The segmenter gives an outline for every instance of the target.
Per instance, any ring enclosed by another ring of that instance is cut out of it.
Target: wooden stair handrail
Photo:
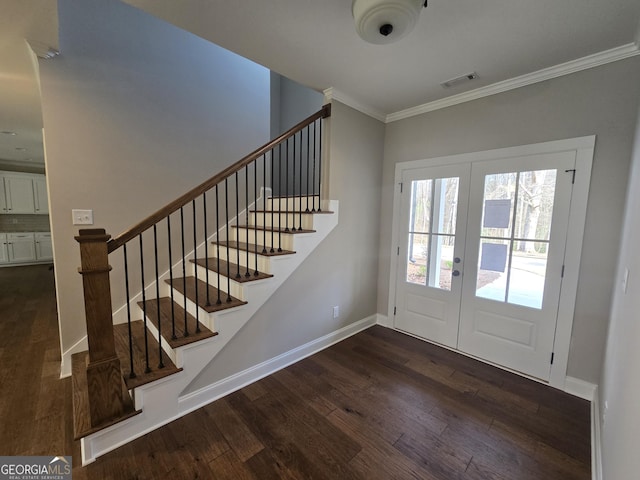
[[[318,111],[282,134],[204,182],[152,214],[140,222],[121,233],[107,242],[108,254],[113,252],[146,230],[220,183],[281,143],[317,120],[326,118],[331,115],[331,104],[326,104]]]

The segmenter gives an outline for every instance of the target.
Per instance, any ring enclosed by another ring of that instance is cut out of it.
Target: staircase
[[[82,443],[82,463],[87,464],[104,454],[230,392],[215,385],[190,393],[183,393],[203,369],[215,361],[215,357],[338,223],[338,203],[321,198],[321,124],[331,111],[326,107],[284,134],[113,239],[102,229],[82,230],[76,239],[80,242],[89,351],[74,354],[72,359],[74,434]],[[120,250],[124,264],[124,278],[117,282],[110,279],[109,255]],[[111,286],[127,291],[125,304],[114,312],[111,306]],[[269,196],[276,185],[280,196]]]

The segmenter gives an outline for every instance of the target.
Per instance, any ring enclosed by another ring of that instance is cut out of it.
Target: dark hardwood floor
[[[72,440],[70,379],[58,380],[59,350],[52,275],[45,266],[0,269],[0,345],[2,397],[0,401],[0,455],[74,455],[73,479],[341,479],[454,479],[565,480],[590,478],[590,416],[587,402],[385,328],[374,327],[234,393],[110,453],[85,468],[80,467],[80,444]]]

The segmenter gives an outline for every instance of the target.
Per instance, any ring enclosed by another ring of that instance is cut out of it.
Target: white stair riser
[[[301,197],[294,197],[282,198],[276,197],[267,199],[267,210],[294,210],[299,211],[302,205],[303,212],[308,207],[310,211],[314,208],[314,196],[303,196]],[[319,197],[315,195],[315,208],[318,209],[319,205]]]
[[[226,295],[228,288],[227,277],[221,273],[220,278],[220,288],[218,285],[218,274],[210,269],[209,273],[208,284],[219,289]],[[232,269],[230,273],[231,277],[229,282],[231,295],[242,300],[247,300],[244,297],[244,292],[241,284],[235,281],[234,278],[236,274],[236,270]],[[206,281],[206,268],[198,265],[197,270],[197,275],[199,280]],[[244,268],[240,272],[242,276],[247,272]],[[250,273],[253,273],[252,268]]]
[[[258,254],[258,270],[261,272],[270,273],[269,258]],[[237,249],[233,248],[229,248],[229,254],[230,262],[234,263],[238,263]],[[247,265],[247,252],[243,250],[240,250],[239,263],[242,267]],[[255,254],[250,252],[249,255],[249,268],[255,268]],[[227,260],[227,251],[226,247],[220,247],[220,258],[223,260]]]
[[[267,231],[265,236],[265,231],[248,229],[248,233],[246,229],[238,228],[240,229],[235,229],[235,237],[239,242],[252,244],[264,245],[268,247],[273,247],[277,248],[279,247],[285,250],[293,250],[293,241],[292,234],[282,232],[279,236],[278,232],[273,232]]]
[[[187,312],[195,318],[196,316],[196,310],[198,310],[198,319],[201,323],[212,331],[215,331],[214,318],[214,313],[208,313],[203,308],[197,307],[195,303],[188,298],[186,298],[186,307]],[[174,302],[182,308],[184,308],[185,304],[185,297],[178,291],[174,289]],[[212,301],[212,303],[216,301],[215,297]]]
[[[298,227],[301,225],[303,229],[309,230],[313,229],[313,215],[306,214],[280,213],[273,213],[267,212],[266,215],[261,212],[256,213],[252,212],[250,218],[251,225],[265,226],[269,227],[274,226],[277,228],[285,228],[287,225],[291,228],[294,224],[295,219],[295,226]]]

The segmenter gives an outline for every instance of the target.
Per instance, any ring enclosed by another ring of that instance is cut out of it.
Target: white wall
[[[373,315],[376,311],[376,280],[378,272],[378,242],[381,171],[384,130],[382,123],[334,101],[330,121],[330,198],[340,202],[339,224],[325,240],[307,259],[187,389],[193,391],[267,360],[352,323]],[[332,319],[332,307],[336,305],[340,306],[340,317]]]
[[[378,289],[378,312],[385,314],[388,308],[389,268],[394,171],[396,163],[405,161],[549,141],[595,134],[597,138],[589,198],[583,253],[568,368],[568,375],[595,383],[599,381],[610,308],[612,286],[616,270],[617,254],[638,99],[640,95],[640,57],[625,60],[388,124],[386,130],[382,191],[380,261]]]
[[[118,1],[84,0],[59,0],[60,57],[40,62],[47,170],[50,193],[62,351],[66,351],[85,335],[84,310],[77,243],[72,239],[78,230],[71,225],[71,208],[93,209],[95,224],[114,236],[269,140],[269,70]],[[114,265],[114,279],[121,265]]]
[[[640,286],[640,256],[637,251],[640,244],[640,148],[640,114],[636,128],[635,145],[632,158],[632,169],[630,177],[626,211],[616,279],[614,283],[613,299],[610,324],[600,392],[600,411],[605,417],[601,425],[603,476],[605,480],[628,479],[635,478],[640,470],[640,457],[637,452],[638,433],[640,432],[640,376],[638,372],[640,365]],[[629,273],[626,294],[622,286],[624,272],[628,267]],[[609,407],[605,411],[605,404]],[[640,84],[636,87],[640,90]]]

